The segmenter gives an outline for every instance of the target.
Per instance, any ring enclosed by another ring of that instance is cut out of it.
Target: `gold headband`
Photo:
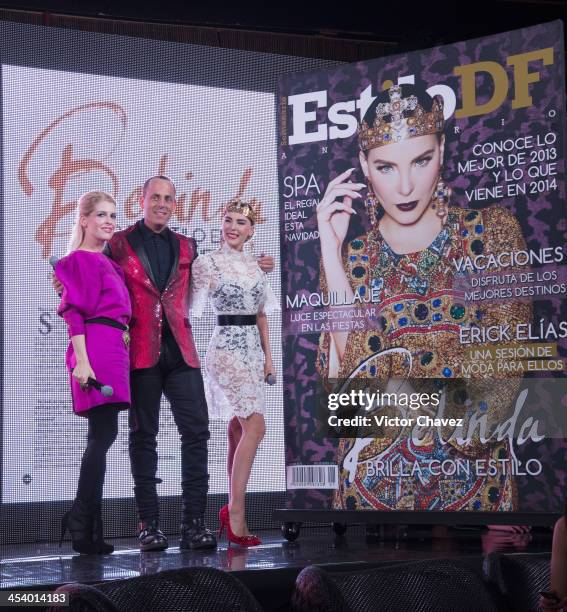
[[[374,148],[424,135],[442,133],[444,128],[443,101],[441,97],[437,96],[433,99],[432,107],[430,112],[425,111],[414,94],[403,99],[402,95],[402,88],[397,84],[388,89],[390,103],[379,103],[376,107],[376,118],[372,127],[364,121],[360,124],[358,132],[359,144],[361,151],[368,151]],[[412,113],[408,118],[403,115],[408,112]]]
[[[229,201],[224,210],[223,215],[229,212],[237,213],[243,215],[249,219],[252,224],[254,224],[256,220],[256,214],[254,209],[251,203],[245,202],[239,199],[236,199]]]

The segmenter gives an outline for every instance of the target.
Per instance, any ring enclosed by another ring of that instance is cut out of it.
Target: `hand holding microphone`
[[[63,285],[60,281],[55,275],[55,268],[59,260],[60,259],[54,256],[49,257],[49,263],[53,269],[52,280],[52,285],[54,289],[60,298],[62,295],[63,289]]]
[[[270,356],[265,361],[264,367],[264,371],[265,381],[268,385],[274,385],[276,382],[275,370]]]
[[[87,384],[91,386],[101,392],[104,397],[111,397],[113,394],[113,389],[110,385],[105,385],[93,378],[89,378]]]
[[[72,374],[83,390],[90,386],[101,392],[104,397],[109,397],[113,395],[113,389],[110,385],[105,385],[97,380],[94,372],[90,366],[90,364],[84,364],[80,363],[72,370]]]

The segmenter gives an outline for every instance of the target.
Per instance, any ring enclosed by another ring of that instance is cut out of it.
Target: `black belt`
[[[90,324],[92,323],[97,324],[102,324],[110,326],[119,329],[123,331],[127,331],[129,329],[128,326],[121,323],[110,318],[104,317],[99,317],[86,320],[85,319],[85,323]]]
[[[257,317],[254,313],[254,315],[217,315],[217,325],[222,326],[249,326],[256,325],[257,321]]]

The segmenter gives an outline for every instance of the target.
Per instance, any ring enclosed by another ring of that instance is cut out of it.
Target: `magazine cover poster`
[[[556,513],[563,510],[566,483],[565,358],[567,354],[564,120],[565,101],[563,31],[560,21],[475,40],[315,72],[287,75],[280,79],[278,149],[282,261],[283,341],[288,508],[301,509]]]

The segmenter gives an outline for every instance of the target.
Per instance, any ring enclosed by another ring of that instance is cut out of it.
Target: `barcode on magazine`
[[[292,465],[287,467],[287,489],[338,489],[338,469],[336,465]]]

